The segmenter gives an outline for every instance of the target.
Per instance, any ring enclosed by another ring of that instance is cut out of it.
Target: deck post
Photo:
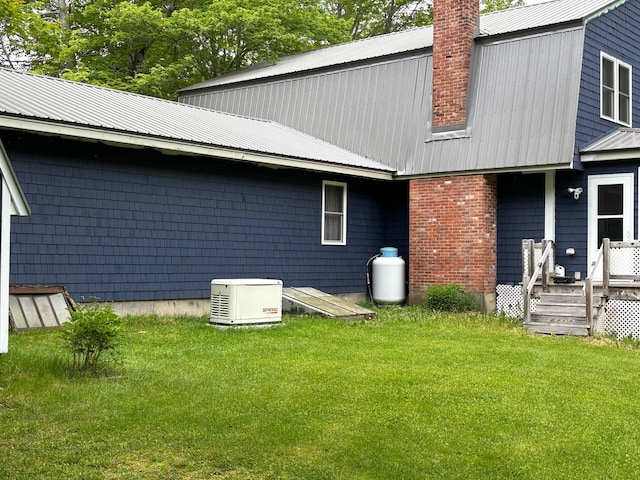
[[[522,270],[523,274],[522,283],[523,313],[523,322],[526,323],[530,321],[530,294],[527,289],[531,276],[535,269],[534,264],[534,239],[522,239]]]
[[[593,307],[593,283],[591,277],[585,278],[586,302],[586,317],[589,327],[591,336],[593,333],[594,322]]]
[[[610,238],[603,238],[602,249],[603,249],[602,260],[603,269],[602,282],[603,296],[608,297],[609,293],[610,275]]]
[[[530,294],[527,287],[530,280],[528,275],[524,275],[523,278],[522,292],[523,298],[523,323],[527,324],[530,320]]]
[[[549,263],[548,259],[542,259],[542,287],[544,292],[548,291],[549,275]],[[541,243],[541,249],[542,253],[545,253],[549,240],[543,239]]]
[[[533,251],[534,249],[534,243],[532,239],[522,239],[522,263],[523,281],[523,285],[527,286],[528,280],[525,284],[524,276],[530,276],[535,269],[533,265],[534,259]]]

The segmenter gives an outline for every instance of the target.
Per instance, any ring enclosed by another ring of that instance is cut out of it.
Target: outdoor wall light
[[[568,192],[573,194],[574,199],[577,200],[578,200],[583,190],[581,187],[571,188],[572,187],[568,188]]]

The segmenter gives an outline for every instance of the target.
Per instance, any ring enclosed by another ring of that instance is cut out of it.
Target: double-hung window
[[[323,209],[322,232],[322,244],[329,245],[346,245],[347,197],[347,187],[346,183],[327,181],[323,181],[322,200]]]
[[[601,53],[601,117],[621,124],[627,126],[631,126],[632,122],[631,114],[632,110],[632,96],[631,92],[632,84],[632,67],[629,65],[608,55]]]

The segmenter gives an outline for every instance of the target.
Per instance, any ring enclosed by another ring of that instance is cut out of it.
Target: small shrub
[[[77,370],[86,371],[93,373],[97,373],[102,361],[106,360],[104,354],[110,354],[113,360],[116,356],[116,349],[119,344],[122,333],[121,328],[121,319],[113,312],[110,304],[103,305],[96,303],[81,305],[76,311],[70,311],[71,320],[63,325],[62,336],[67,348],[73,354],[73,368]]]
[[[426,306],[432,310],[450,312],[462,312],[466,311],[477,310],[477,302],[475,296],[472,292],[463,291],[459,285],[455,284],[450,284],[446,285],[433,285],[426,288]]]

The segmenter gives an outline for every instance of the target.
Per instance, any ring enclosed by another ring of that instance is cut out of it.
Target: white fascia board
[[[186,141],[146,136],[131,133],[117,132],[88,127],[55,123],[47,121],[0,116],[0,126],[13,129],[100,142],[132,148],[152,148],[168,154],[182,154],[215,157],[231,160],[258,164],[275,168],[292,168],[381,180],[393,180],[396,172],[383,170],[378,170],[361,167],[288,157],[265,153],[241,151],[230,148],[199,144]]]
[[[549,172],[549,171],[566,170],[571,169],[571,163],[569,162],[563,164],[542,166],[520,167],[513,167],[494,169],[484,169],[460,171],[439,172],[433,173],[419,174],[403,175],[401,171],[395,175],[396,179],[406,180],[426,178],[451,177],[475,175],[493,174],[514,173],[531,174]]]
[[[640,150],[621,150],[615,151],[609,151],[590,153],[584,153],[580,155],[581,162],[585,163],[598,161],[621,160],[632,159],[636,159],[640,158]]]
[[[622,5],[629,0],[617,0],[593,13],[592,13],[587,17],[583,19],[583,24],[587,25],[586,24],[598,18],[612,10]]]
[[[11,209],[9,214],[20,216],[27,216],[31,214],[31,210],[25,195],[16,176],[7,154],[0,138],[0,174],[6,184],[6,188],[9,194],[11,203],[6,207]]]

